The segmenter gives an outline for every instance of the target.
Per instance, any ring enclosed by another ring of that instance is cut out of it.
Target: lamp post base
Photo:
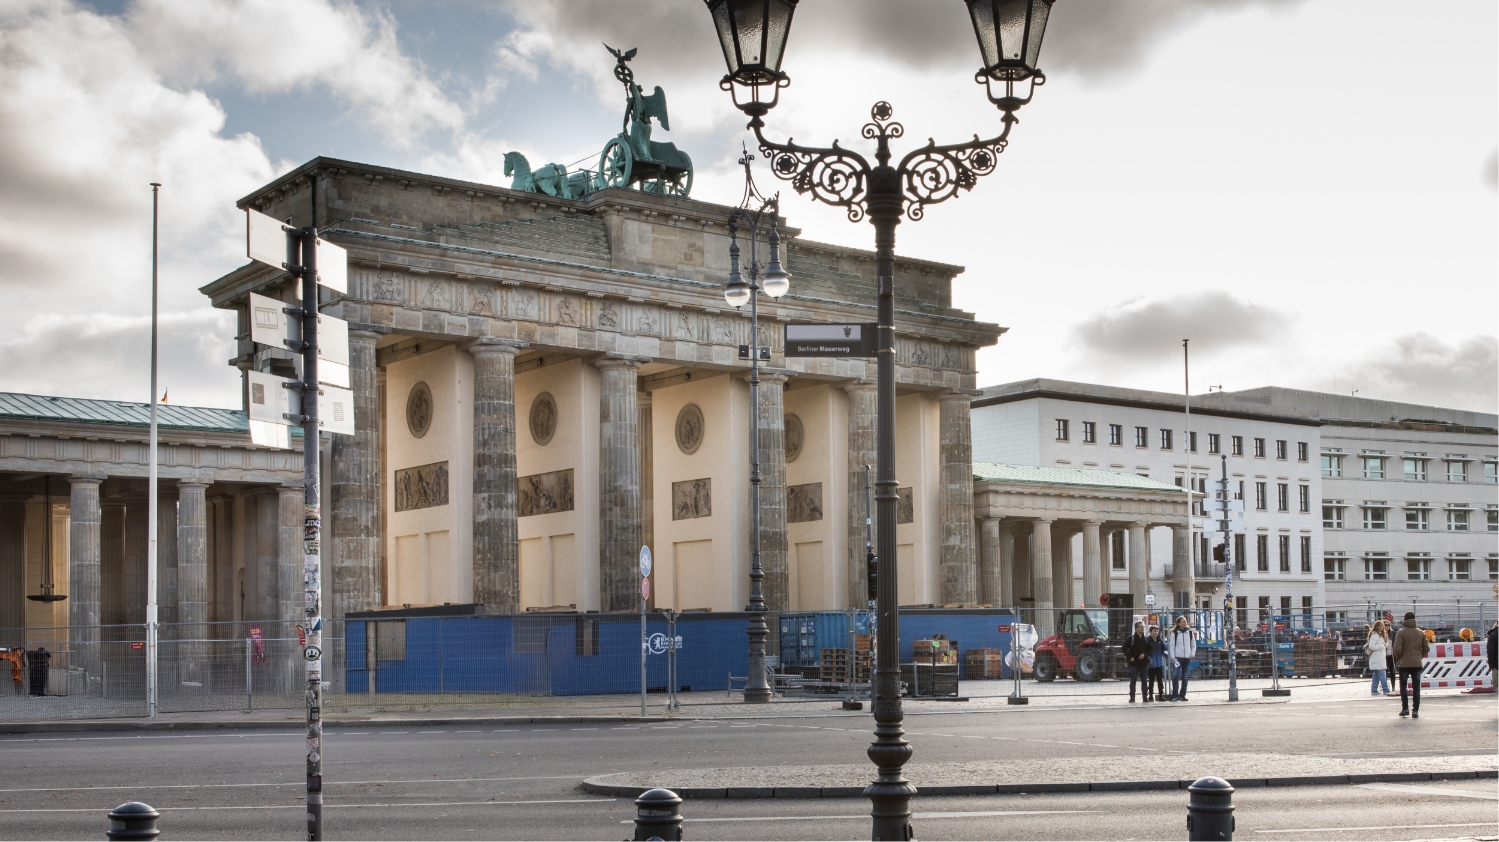
[[[766,659],[765,647],[768,636],[768,628],[759,612],[753,612],[748,631],[750,646],[746,683],[742,700],[747,703],[769,703],[774,693],[767,680]]]

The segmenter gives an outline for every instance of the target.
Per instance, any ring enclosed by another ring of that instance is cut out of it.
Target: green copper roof
[[[22,394],[0,392],[0,418],[5,418],[140,427],[149,427],[149,405],[144,403]],[[247,434],[249,429],[246,414],[240,410],[183,406],[164,403],[158,405],[158,427],[168,429]]]
[[[975,479],[986,481],[1040,483],[1139,490],[1185,492],[1173,484],[1151,479],[1134,473],[1040,466],[1001,464],[985,462],[973,462],[973,471]]]

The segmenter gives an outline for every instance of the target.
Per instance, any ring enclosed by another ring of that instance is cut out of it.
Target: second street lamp
[[[750,119],[748,124],[777,177],[789,181],[797,192],[845,210],[851,222],[868,218],[875,228],[877,305],[877,558],[877,658],[873,678],[874,740],[867,751],[879,774],[865,792],[872,802],[872,839],[912,839],[910,800],[917,788],[903,777],[903,768],[913,752],[903,735],[898,652],[895,437],[894,244],[900,218],[922,219],[925,207],[955,197],[994,170],[1020,109],[1045,78],[1036,65],[1052,0],[965,0],[983,63],[974,80],[986,86],[989,100],[1001,110],[1003,129],[996,137],[940,146],[933,141],[906,154],[893,166],[889,141],[903,136],[903,126],[891,121],[893,110],[888,102],[877,102],[861,134],[876,144],[875,163],[835,143],[826,149],[772,141],[763,136],[764,120],[790,79],[780,68],[797,0],[705,0],[729,70],[719,84]]]

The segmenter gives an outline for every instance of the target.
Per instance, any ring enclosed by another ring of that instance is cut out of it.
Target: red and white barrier
[[[1421,689],[1474,688],[1494,688],[1494,677],[1487,662],[1484,650],[1485,644],[1480,642],[1434,643],[1424,663],[1421,679]]]

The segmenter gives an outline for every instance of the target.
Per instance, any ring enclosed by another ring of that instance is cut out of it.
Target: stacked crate
[[[952,641],[938,638],[929,640],[919,640],[913,641],[913,658],[916,663],[930,665],[957,665],[957,654]]]
[[[870,652],[837,648],[826,648],[821,650],[819,681],[834,683],[867,683],[870,678],[871,659]]]
[[[1002,677],[1003,654],[1000,650],[989,648],[968,649],[965,654],[966,666],[966,675],[969,680],[984,679],[998,679]]]

